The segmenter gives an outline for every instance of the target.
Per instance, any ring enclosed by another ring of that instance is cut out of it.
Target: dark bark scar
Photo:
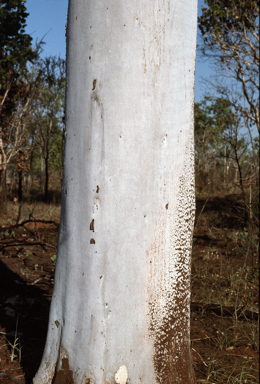
[[[72,369],[71,371],[69,368],[69,361],[67,358],[63,358],[65,359],[62,359],[62,367],[57,373],[53,381],[53,384],[74,384],[73,375]]]

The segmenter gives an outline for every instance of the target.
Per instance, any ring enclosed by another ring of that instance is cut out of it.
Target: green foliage
[[[31,251],[27,249],[26,251],[25,249],[25,253],[24,251],[25,256],[29,258],[31,256],[32,252]]]
[[[27,146],[26,123],[30,110],[31,102],[35,94],[35,91],[38,84],[39,76],[34,76],[30,79],[32,65],[38,57],[42,41],[34,50],[31,45],[32,39],[25,31],[27,13],[25,5],[25,0],[0,0],[0,148],[0,161],[3,169],[0,175],[0,209],[6,213],[7,209],[6,168],[13,160],[16,155],[19,159],[18,171],[21,173],[24,168],[24,161],[27,156],[28,144]],[[20,189],[19,196],[21,200],[22,195]]]
[[[199,47],[204,58],[208,58],[218,76],[214,82],[209,81],[211,88],[224,97],[229,99],[239,116],[243,118],[246,127],[249,129],[255,125],[260,133],[259,108],[259,2],[255,0],[205,0],[206,7],[202,7],[202,15],[198,19],[202,43]],[[253,146],[252,139],[250,144]]]
[[[16,328],[14,338],[14,340],[13,345],[8,339],[7,341],[9,345],[11,348],[11,362],[13,363],[16,358],[18,358],[18,361],[21,362],[21,356],[22,358],[21,352],[22,348],[20,340],[20,338],[18,335],[17,329],[18,325],[18,317],[16,323]]]
[[[4,88],[11,74],[13,78],[18,75],[19,76],[21,69],[25,67],[27,60],[31,61],[37,57],[37,52],[33,51],[31,44],[32,39],[29,35],[25,33],[26,22],[25,24],[26,17],[30,14],[26,13],[25,0],[1,0],[0,3],[0,63],[1,63],[0,70],[0,89]]]
[[[63,166],[63,146],[64,142],[63,137],[63,132],[59,124],[56,124],[53,130],[50,138],[49,147],[50,155],[49,159],[49,163],[54,170],[58,171],[58,172],[61,178],[62,174]]]
[[[11,218],[8,219],[3,221],[3,224],[9,226],[7,225],[12,225],[13,222]]]
[[[15,232],[10,230],[7,230],[4,232],[1,233],[6,237],[10,237],[9,236],[13,238],[14,238],[15,234]]]
[[[24,0],[0,0],[0,83],[0,101],[2,101],[7,91],[8,94],[4,104],[4,111],[7,116],[12,112],[13,106],[13,99],[16,94],[25,92],[25,88],[21,80],[18,81],[26,67],[26,63],[35,60],[38,56],[38,50],[33,50],[32,45],[32,38],[25,31],[27,13]]]
[[[204,2],[206,6],[202,8],[202,15],[199,19],[199,28],[206,42],[208,41],[208,34],[216,35],[221,34],[226,35],[233,29],[242,31],[242,28],[251,29],[253,24],[259,18],[259,5],[257,1],[253,0],[205,0]]]
[[[224,189],[229,185],[229,189],[232,184],[238,186],[244,194],[244,183],[252,174],[255,152],[259,153],[257,144],[259,139],[255,138],[255,149],[248,144],[249,138],[241,130],[242,125],[239,117],[228,99],[215,97],[215,98],[206,97],[199,103],[195,103],[194,109],[195,153],[196,175],[196,188],[199,193],[207,185],[208,190],[214,191]]]
[[[259,136],[256,136],[254,139],[254,145],[256,154],[258,157],[259,159]]]
[[[54,255],[50,258],[53,263],[56,264],[56,260],[57,256],[55,255]]]
[[[50,172],[54,170],[58,172],[61,178],[63,166],[63,143],[64,145],[62,124],[59,118],[54,117],[52,124],[52,128],[49,137],[49,141],[45,144],[44,140],[48,134],[48,129],[46,116],[41,117],[40,115],[35,121],[34,119],[34,124],[40,124],[42,136],[38,130],[37,134],[35,147],[32,163],[33,175],[40,175],[42,166],[42,156],[47,145],[48,145],[48,154],[49,152],[48,164],[50,168]]]
[[[63,140],[65,96],[65,86],[66,82],[65,71],[65,61],[58,57],[48,57],[37,62],[37,70],[39,71],[41,79],[38,84],[37,90],[35,94],[27,126],[28,137],[27,144],[30,154],[27,160],[27,164],[30,165],[29,169],[31,178],[36,177],[41,183],[41,188],[45,184],[45,198],[48,199],[48,193],[49,175],[52,176],[53,171],[57,171],[61,178],[63,162]]]
[[[224,136],[233,126],[238,124],[237,118],[232,110],[232,107],[230,103],[227,99],[219,98],[213,99],[206,97],[199,103],[195,103],[194,109],[195,123],[195,145],[197,156],[198,157],[199,153],[207,157],[219,156],[220,149],[225,145],[223,138]]]

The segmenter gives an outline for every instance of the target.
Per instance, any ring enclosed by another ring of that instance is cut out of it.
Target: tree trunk
[[[28,194],[30,195],[32,193],[33,185],[33,161],[34,151],[34,147],[33,145],[33,150],[31,151],[30,158],[30,170],[28,184]]]
[[[41,364],[33,383],[115,384],[136,383],[190,384],[195,382],[192,367],[189,333],[190,317],[190,263],[195,207],[193,112],[197,1],[171,0],[167,2],[128,0],[117,1],[113,0],[70,0],[68,19],[66,122],[66,133],[62,190],[62,208],[54,289],[50,313],[47,341]]]
[[[7,214],[7,197],[6,180],[6,168],[5,166],[1,166],[0,171],[0,214]]]
[[[44,182],[43,178],[44,178],[44,152],[43,148],[41,148],[41,167],[40,182],[40,191],[42,192],[44,187],[42,186],[45,185]]]
[[[23,185],[22,181],[23,177],[23,170],[19,170],[21,171],[18,171],[19,182],[18,187],[18,198],[19,202],[22,202],[23,193],[22,189],[23,187],[22,183]]]
[[[49,157],[48,144],[47,142],[47,146],[45,158],[44,161],[45,159],[45,201],[49,200],[48,199],[48,189],[49,179],[48,175],[49,177],[48,165]]]

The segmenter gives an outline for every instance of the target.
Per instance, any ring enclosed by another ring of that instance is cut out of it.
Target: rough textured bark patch
[[[158,382],[165,384],[179,383],[195,383],[195,377],[193,372],[189,338],[190,318],[189,308],[190,304],[190,256],[192,245],[192,238],[195,215],[195,200],[193,135],[192,129],[185,148],[184,164],[175,180],[178,187],[176,197],[173,192],[170,201],[166,205],[167,209],[162,212],[155,235],[155,239],[149,253],[150,261],[150,277],[148,293],[149,299],[150,334],[154,341],[155,352],[154,357],[154,363]],[[165,185],[174,181],[165,179]],[[174,240],[169,242],[169,238]]]

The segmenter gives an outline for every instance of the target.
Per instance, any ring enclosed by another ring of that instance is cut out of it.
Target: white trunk
[[[55,383],[68,382],[73,374],[74,383],[83,384],[146,383],[193,383],[189,339],[190,261],[195,205],[193,127],[193,109],[197,4],[196,0],[71,0],[69,4],[67,60],[66,135],[62,199],[62,209],[54,290],[50,314],[48,335],[43,360],[33,383],[51,383],[56,371]]]

